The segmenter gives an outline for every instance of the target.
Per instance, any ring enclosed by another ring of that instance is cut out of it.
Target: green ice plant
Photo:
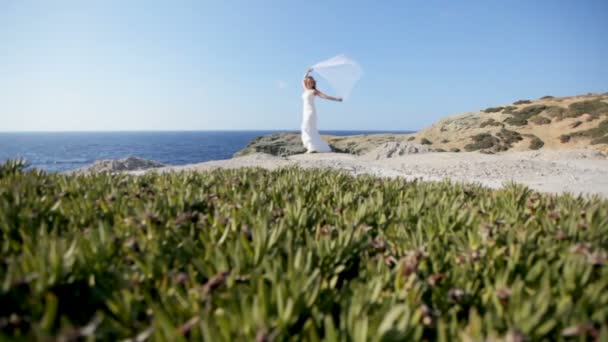
[[[602,198],[538,193],[513,183],[499,190],[446,182],[423,182],[349,175],[338,171],[285,168],[272,171],[251,168],[202,172],[151,173],[141,176],[118,174],[73,175],[51,174],[29,168],[22,161],[9,161],[0,167],[0,340],[191,340],[224,341],[242,340],[379,341],[414,340],[605,340],[608,336],[608,201]]]

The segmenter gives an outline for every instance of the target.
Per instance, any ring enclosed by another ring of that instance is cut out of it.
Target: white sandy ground
[[[520,183],[538,191],[556,193],[567,192],[575,194],[597,194],[608,198],[608,158],[592,150],[562,150],[560,151],[538,151],[510,152],[498,154],[484,154],[476,152],[460,153],[424,153],[377,159],[370,156],[358,156],[347,154],[330,153],[318,154],[304,154],[287,157],[280,157],[264,154],[254,154],[236,158],[181,166],[172,166],[146,171],[134,171],[133,173],[191,170],[195,171],[222,168],[257,167],[272,169],[280,167],[297,166],[308,168],[333,168],[347,171],[355,175],[368,174],[383,177],[403,177],[410,180],[415,179],[434,181],[449,179],[456,182],[477,183],[493,188],[498,188],[509,182]]]

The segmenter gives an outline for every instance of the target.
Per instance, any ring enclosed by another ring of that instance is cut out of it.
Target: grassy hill
[[[408,138],[410,141],[431,144],[434,148],[449,151],[477,151],[496,152],[510,150],[524,150],[544,148],[552,149],[592,147],[607,152],[608,142],[608,94],[590,94],[586,95],[559,98],[548,96],[533,101],[521,100],[512,104],[488,108],[443,119]]]

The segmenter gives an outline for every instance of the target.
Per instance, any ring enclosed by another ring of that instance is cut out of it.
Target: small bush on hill
[[[414,136],[412,136],[408,138],[407,141],[412,141],[416,139],[416,137]]]
[[[515,126],[522,126],[527,124],[530,118],[537,115],[543,111],[548,107],[544,105],[533,105],[522,108],[521,110],[512,113],[512,117],[503,120],[508,124]]]
[[[529,100],[519,100],[513,103],[515,105],[527,104],[529,104],[532,102]]]
[[[514,106],[508,106],[504,108],[503,112],[506,114],[511,114],[518,108]]]
[[[571,133],[571,137],[584,137],[591,138],[591,144],[608,144],[608,118],[598,124],[598,126],[590,129]]]
[[[544,142],[539,138],[535,136],[535,137],[532,138],[530,142],[529,148],[533,150],[537,150],[543,147],[544,146]]]
[[[548,99],[552,99],[555,97],[553,96],[544,96],[539,99],[545,100]]]
[[[500,140],[492,135],[488,133],[481,133],[471,137],[473,142],[464,146],[465,151],[473,151],[485,149],[490,149],[500,144]]]
[[[491,107],[483,110],[486,113],[491,113],[503,111],[504,107]]]
[[[555,118],[558,120],[564,119],[562,118],[567,110],[565,108],[557,106],[550,106],[545,109],[545,114],[549,116],[551,118]]]
[[[503,126],[505,125],[493,119],[488,119],[480,124],[480,128],[484,128],[490,126]]]
[[[523,138],[520,133],[510,130],[502,128],[500,132],[497,133],[497,135],[508,148],[512,147],[512,144],[517,142],[523,140]]]
[[[596,100],[592,100],[576,102],[569,105],[568,110],[565,116],[568,117],[576,117],[580,116],[584,114],[589,114],[596,119],[602,115],[608,115],[608,103],[602,101],[598,99]]]
[[[540,116],[540,115],[531,119],[532,122],[537,125],[542,125],[549,124],[551,123],[551,119],[547,118],[548,117]]]
[[[421,144],[426,145],[431,145],[432,143],[431,141],[425,138],[423,138],[419,141],[421,141]]]

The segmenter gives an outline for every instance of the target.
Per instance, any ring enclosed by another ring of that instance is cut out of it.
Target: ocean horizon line
[[[300,132],[300,129],[209,129],[207,130],[37,130],[25,131],[27,130],[19,131],[0,131],[0,134],[26,134],[49,133],[173,133],[218,132],[218,133],[225,132],[282,132],[289,133]],[[322,129],[318,132],[350,132],[389,133],[399,133],[407,134],[416,132],[416,130],[397,130],[385,129],[387,130],[377,129],[372,130],[366,129]]]

